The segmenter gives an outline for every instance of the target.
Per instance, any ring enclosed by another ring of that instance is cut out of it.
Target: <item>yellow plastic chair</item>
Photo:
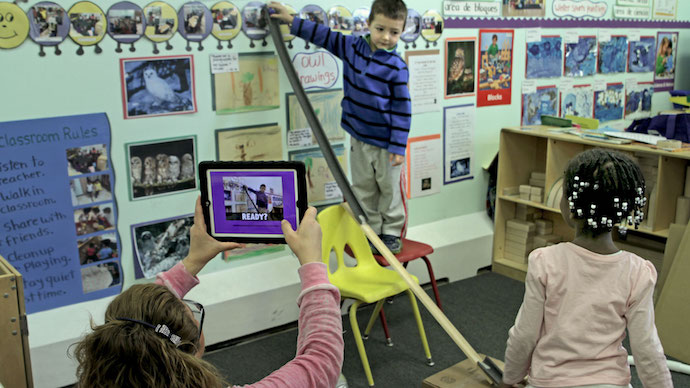
[[[328,272],[330,282],[339,288],[342,298],[349,298],[355,301],[350,308],[349,317],[353,333],[369,386],[373,386],[374,382],[356,316],[357,308],[363,304],[377,303],[364,333],[364,339],[367,338],[386,298],[396,295],[404,291],[408,293],[428,365],[432,366],[433,362],[415,296],[397,272],[383,268],[375,261],[366,237],[358,224],[343,207],[337,205],[326,208],[318,214],[317,219],[321,226],[323,235],[322,246],[322,260],[329,267]],[[344,260],[344,251],[346,245],[350,247],[357,262],[356,266],[350,267],[346,266]],[[331,250],[336,253],[338,268],[332,273],[329,263]]]

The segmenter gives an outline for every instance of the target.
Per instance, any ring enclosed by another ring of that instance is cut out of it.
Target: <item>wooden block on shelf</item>
[[[527,232],[534,232],[536,227],[534,223],[534,222],[525,221],[513,219],[506,221],[506,226],[509,228]]]
[[[678,197],[676,205],[675,223],[683,225],[687,224],[690,220],[690,197]]]
[[[545,182],[544,180],[540,180],[531,178],[529,180],[529,185],[533,187],[537,187],[544,188],[545,186]]]
[[[528,193],[520,193],[520,199],[529,201],[530,199],[530,194]]]
[[[504,250],[516,254],[527,254],[533,250],[532,243],[520,243],[506,240],[504,244]]]
[[[531,179],[544,180],[545,180],[546,176],[545,172],[533,172],[535,171],[531,172],[530,177]]]
[[[532,202],[538,203],[542,203],[542,199],[543,199],[541,195],[536,195],[532,194],[531,196],[530,194],[529,200]]]
[[[503,195],[510,196],[519,194],[519,188],[518,186],[515,186],[511,187],[507,187],[503,189]]]
[[[524,264],[528,263],[527,262],[527,257],[525,256],[517,255],[510,252],[508,252],[504,251],[503,256],[505,259],[519,263]]]
[[[527,185],[520,185],[519,187],[519,191],[521,194],[524,193],[531,193],[531,186]]]
[[[553,226],[553,221],[545,219],[538,219],[534,221],[537,229],[541,228],[543,229],[552,228]]]
[[[535,237],[531,234],[524,235],[507,232],[505,236],[505,240],[523,244],[533,244],[534,238]]]
[[[560,242],[563,240],[561,236],[553,234],[548,234],[544,235],[536,236],[534,238],[534,248],[541,247],[552,245]]]
[[[530,195],[535,195],[542,196],[543,194],[543,188],[541,187],[535,187],[529,186],[531,187],[530,191]]]
[[[515,218],[524,221],[531,221],[535,219],[537,213],[534,207],[523,204],[516,204]]]

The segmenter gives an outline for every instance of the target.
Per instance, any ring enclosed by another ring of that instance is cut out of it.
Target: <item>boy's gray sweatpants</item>
[[[350,163],[352,188],[369,220],[369,224],[376,233],[400,236],[405,222],[405,215],[400,184],[401,165],[392,167],[389,157],[390,153],[385,149],[368,144],[351,137],[351,148]]]

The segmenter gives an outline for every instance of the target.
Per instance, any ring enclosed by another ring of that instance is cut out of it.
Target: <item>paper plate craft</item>
[[[228,44],[227,47],[232,48],[233,46],[231,42],[239,33],[242,28],[242,19],[240,9],[231,2],[221,1],[212,6],[211,11],[213,21],[212,34],[218,41],[217,49],[223,49],[222,42],[227,40]]]
[[[143,10],[137,5],[128,1],[124,1],[113,4],[107,11],[107,19],[108,23],[107,30],[109,36],[118,43],[115,52],[122,52],[121,44],[130,44],[129,52],[133,52],[136,50],[133,44],[143,36],[146,26],[146,22],[143,14]]]
[[[99,6],[92,2],[88,1],[82,1],[75,4],[69,9],[68,13],[71,25],[69,36],[76,43],[80,46],[76,54],[83,55],[84,51],[83,46],[95,46],[95,53],[99,54],[103,51],[97,44],[102,41],[106,33],[106,16]]]
[[[310,4],[305,6],[301,9],[299,13],[299,17],[304,20],[309,20],[318,24],[327,25],[327,19],[328,17],[326,13],[319,5]],[[310,46],[308,41],[305,41],[305,49],[309,49]]]
[[[0,49],[9,49],[17,47],[23,43],[29,34],[29,19],[22,9],[15,4],[7,2],[0,2]]]
[[[290,26],[286,23],[282,21],[279,21],[280,29],[283,37],[283,41],[288,43],[288,47],[289,49],[293,48],[292,41],[296,37],[290,33]],[[292,16],[298,16],[298,12],[291,6],[287,4],[283,3],[283,5],[288,11]]]
[[[354,28],[354,22],[352,13],[346,8],[342,6],[333,6],[328,12],[328,24],[329,28],[335,32],[339,32],[345,35],[351,35]]]
[[[626,72],[627,61],[628,57],[627,53],[628,49],[628,41],[626,36],[611,36],[611,40],[607,42],[599,42],[598,72],[602,74],[621,73]]]
[[[628,72],[654,72],[655,66],[656,40],[654,36],[642,36],[639,41],[631,41],[629,45]]]
[[[408,44],[411,43],[412,44],[412,48],[416,48],[416,39],[420,36],[421,30],[421,16],[415,9],[408,8],[408,12],[404,30],[399,38],[405,43],[405,49],[409,48]]]
[[[562,71],[563,54],[562,47],[562,38],[559,36],[548,36],[544,35],[539,42],[527,42],[526,79],[545,78],[550,78],[561,77]]]
[[[369,22],[370,9],[365,7],[361,7],[363,8],[358,8],[353,11],[353,30],[352,35],[358,37],[367,35],[369,32],[368,20]]]
[[[597,40],[596,36],[580,36],[577,43],[567,43],[565,48],[564,75],[568,77],[584,77],[594,75],[596,71],[597,57]]]
[[[145,6],[143,10],[146,22],[144,32],[146,37],[153,42],[154,49],[152,53],[157,54],[160,52],[157,47],[157,43],[165,42],[167,51],[173,48],[169,41],[177,30],[177,13],[175,9],[167,3],[160,1],[154,1]]]
[[[39,2],[31,7],[27,12],[28,19],[30,24],[29,35],[34,42],[40,46],[39,56],[45,56],[44,46],[55,46],[55,54],[60,56],[61,52],[58,45],[63,42],[69,34],[70,24],[66,11],[59,5],[53,2]]]
[[[435,47],[437,44],[437,40],[440,38],[443,31],[444,23],[443,19],[439,12],[435,10],[428,10],[422,15],[421,28],[421,35],[427,42],[426,48],[429,48],[429,43],[432,42]]]
[[[245,34],[251,40],[250,45],[251,49],[255,47],[254,40],[263,40],[262,47],[267,45],[265,38],[269,33],[268,26],[261,14],[261,11],[264,6],[264,3],[257,1],[249,1],[242,10],[242,30]]]
[[[212,27],[212,17],[211,12],[202,2],[187,2],[178,11],[178,32],[187,40],[186,51],[192,51],[189,42],[197,42],[199,51],[203,51],[202,41],[211,33]]]

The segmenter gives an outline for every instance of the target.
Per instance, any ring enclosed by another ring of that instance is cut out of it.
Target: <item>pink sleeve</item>
[[[339,304],[340,296],[338,289],[329,282],[325,263],[310,263],[301,266],[299,270],[302,286],[302,291],[298,299],[300,310],[298,325],[299,329],[296,357],[279,369],[257,383],[243,386],[247,388],[330,388],[334,387],[339,377],[343,361],[344,343],[342,336],[342,323]]]
[[[642,267],[639,271],[638,276],[633,285],[626,315],[630,343],[638,375],[645,388],[672,388],[673,384],[664,353],[655,325],[654,320],[653,292],[657,277],[657,273],[653,265],[648,261],[644,260]]]
[[[167,271],[157,274],[155,284],[164,285],[180,299],[184,297],[186,293],[199,283],[199,279],[195,276],[192,276],[186,269],[181,261]]]
[[[525,293],[523,301],[516,318],[514,326],[510,329],[505,354],[505,363],[503,375],[503,382],[510,385],[515,384],[522,381],[529,371],[533,351],[538,340],[543,322],[543,316],[545,297],[545,277],[542,268],[543,255],[538,248],[529,255],[528,263],[528,270],[525,281]]]

